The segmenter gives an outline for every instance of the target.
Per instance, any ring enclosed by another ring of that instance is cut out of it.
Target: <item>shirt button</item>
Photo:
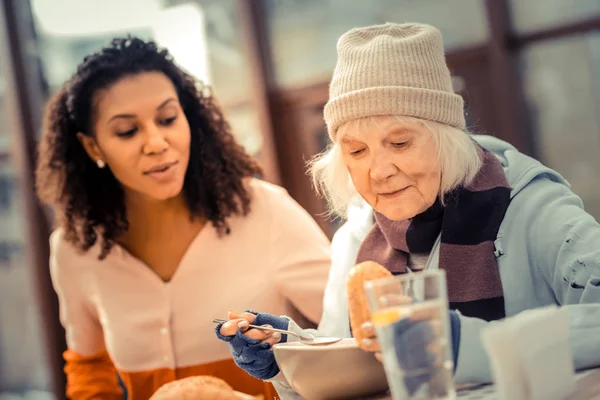
[[[165,362],[169,360],[169,357],[168,356],[164,356],[163,360],[165,361]]]
[[[168,329],[164,327],[160,329],[160,331],[162,335],[166,335],[168,333]]]

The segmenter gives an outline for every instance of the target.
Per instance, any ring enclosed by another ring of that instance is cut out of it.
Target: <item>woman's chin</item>
[[[410,219],[418,215],[422,211],[421,207],[407,207],[406,205],[398,204],[382,204],[379,202],[376,207],[374,207],[377,212],[381,214],[386,218],[393,221],[401,221]]]
[[[183,191],[183,185],[172,185],[174,186],[169,188],[167,187],[163,187],[156,190],[148,191],[147,196],[156,201],[161,201],[159,202],[171,200],[177,198],[182,195]]]
[[[424,212],[434,204],[435,198],[430,201],[425,200],[422,196],[411,193],[407,193],[403,196],[392,198],[378,197],[376,203],[373,207],[376,211],[384,216],[388,219],[394,221],[401,221],[411,219]]]
[[[381,214],[388,219],[392,221],[402,221],[407,220],[414,217],[416,214],[407,213],[399,212],[385,212],[377,211]]]

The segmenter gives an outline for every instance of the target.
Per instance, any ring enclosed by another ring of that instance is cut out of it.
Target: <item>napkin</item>
[[[528,310],[506,320],[492,324],[482,331],[482,342],[489,356],[494,380],[500,400],[564,400],[574,391],[576,381],[569,339],[568,309],[552,306],[543,308]]]

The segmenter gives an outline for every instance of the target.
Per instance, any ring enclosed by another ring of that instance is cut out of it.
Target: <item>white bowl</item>
[[[358,347],[354,339],[350,338],[331,345],[319,346],[310,346],[295,342],[277,344],[273,348],[276,361],[285,378],[295,391],[303,397],[312,400],[353,399],[380,394],[389,389],[382,364],[376,360],[373,353],[365,352]]]

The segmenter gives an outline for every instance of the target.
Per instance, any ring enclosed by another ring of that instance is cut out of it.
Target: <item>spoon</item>
[[[315,346],[332,344],[341,341],[341,338],[333,337],[316,337],[312,335],[301,335],[291,331],[278,329],[270,327],[261,326],[255,325],[250,324],[248,327],[261,330],[266,331],[278,332],[284,334],[291,335],[297,337],[300,342],[304,344]],[[218,319],[214,319],[213,322],[218,324],[219,323],[224,323],[229,321]]]

